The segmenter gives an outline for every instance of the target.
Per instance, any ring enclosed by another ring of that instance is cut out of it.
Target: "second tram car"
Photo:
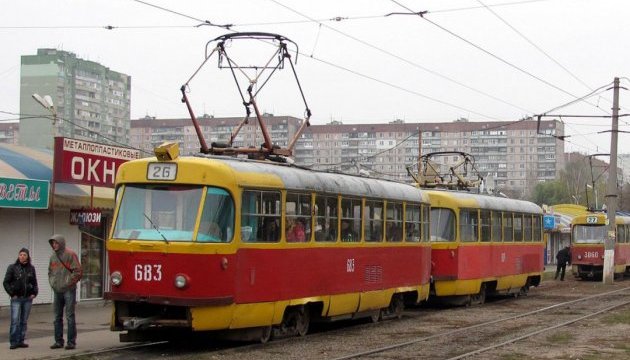
[[[429,298],[430,276],[429,209],[428,198],[422,190],[402,183],[338,174],[318,172],[270,162],[215,156],[178,157],[176,151],[167,146],[156,149],[157,157],[135,160],[123,164],[117,174],[115,216],[107,246],[112,287],[105,297],[114,303],[112,330],[123,331],[121,342],[160,338],[174,333],[219,330],[232,339],[267,341],[271,336],[305,335],[311,321],[371,317],[374,322],[384,316],[400,316],[405,303],[417,303]]]
[[[608,228],[606,224],[607,217],[606,213],[600,212],[590,212],[590,213],[577,216],[571,221],[571,261],[573,276],[585,279],[602,278],[603,273],[604,253],[604,243],[607,236]],[[622,275],[630,271],[630,217],[626,216],[616,215],[616,239],[614,251],[614,271],[615,275]]]
[[[431,243],[432,247],[431,266],[432,281],[431,294],[436,300],[457,303],[483,303],[487,295],[504,293],[516,294],[527,292],[529,287],[539,285],[544,271],[543,256],[544,251],[542,221],[542,209],[534,203],[518,200],[453,191],[428,190],[431,206]]]

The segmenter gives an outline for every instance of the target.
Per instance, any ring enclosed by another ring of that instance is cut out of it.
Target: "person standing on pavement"
[[[54,331],[55,343],[49,348],[56,349],[64,347],[63,326],[63,314],[65,309],[67,328],[67,343],[64,349],[69,350],[76,348],[76,338],[77,334],[75,318],[76,294],[77,284],[82,275],[82,269],[78,258],[75,252],[66,246],[65,238],[62,235],[56,234],[51,236],[49,242],[53,250],[49,263],[48,273],[50,285],[53,291],[54,325]]]
[[[559,250],[556,256],[557,264],[557,269],[555,275],[554,280],[558,278],[559,274],[561,281],[564,281],[566,265],[570,263],[571,260],[570,247],[566,245],[563,249]]]
[[[27,329],[27,323],[32,305],[32,300],[38,295],[38,287],[35,268],[31,263],[29,249],[23,248],[19,251],[17,260],[12,264],[8,266],[4,279],[3,284],[5,290],[11,298],[10,303],[11,324],[10,325],[10,349],[25,348],[29,346],[24,342]]]

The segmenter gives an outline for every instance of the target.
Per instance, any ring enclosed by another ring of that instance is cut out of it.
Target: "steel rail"
[[[488,346],[483,348],[472,351],[467,353],[461,354],[455,357],[448,358],[448,360],[453,360],[462,359],[474,355],[478,354],[501,347],[527,338],[534,336],[547,331],[552,330],[569,325],[574,323],[600,314],[614,309],[622,306],[630,304],[630,299],[620,304],[614,305],[587,315],[586,315],[570,320],[551,326],[531,332],[497,344]]]
[[[332,359],[335,360],[339,360],[352,359],[365,356],[384,352],[412,345],[418,343],[437,338],[455,334],[477,328],[524,317],[543,312],[559,307],[588,300],[599,297],[606,296],[625,291],[630,289],[630,286],[603,293],[592,295],[582,298],[556,304],[546,307],[524,313],[490,321],[481,323],[466,327],[428,336],[423,337],[400,343],[352,354]]]

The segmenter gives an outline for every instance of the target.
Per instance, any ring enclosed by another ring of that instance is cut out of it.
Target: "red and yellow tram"
[[[530,286],[536,286],[540,283],[544,269],[543,260],[542,209],[534,203],[518,200],[454,191],[428,190],[431,206],[431,274],[432,278],[431,295],[439,300],[457,303],[483,303],[487,295],[506,293],[516,294],[527,292]]]
[[[605,252],[604,243],[608,233],[607,218],[607,214],[602,212],[590,212],[590,213],[577,216],[571,221],[571,257],[572,271],[575,277],[584,279],[597,278],[602,279]],[[614,271],[615,275],[622,275],[630,271],[630,217],[618,215],[616,215],[616,240],[614,248]]]
[[[311,321],[371,317],[374,321],[384,316],[399,316],[405,303],[418,303],[428,298],[430,283],[429,203],[425,192],[413,186],[389,181],[315,171],[269,162],[217,156],[178,157],[175,149],[161,147],[156,150],[157,157],[130,161],[119,168],[116,181],[116,208],[111,232],[107,244],[112,289],[105,296],[114,303],[112,331],[124,331],[120,341],[160,338],[173,332],[221,330],[232,338],[266,341],[273,335],[305,335]]]

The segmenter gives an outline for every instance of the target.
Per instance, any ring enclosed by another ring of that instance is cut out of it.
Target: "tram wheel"
[[[370,318],[372,323],[377,323],[382,320],[382,316],[383,312],[382,310],[378,310],[378,312],[372,315],[371,316]]]
[[[476,295],[471,295],[470,299],[470,303],[473,304],[484,304],[486,299],[486,286],[485,284],[481,284],[479,293],[475,294]]]
[[[308,331],[310,323],[310,314],[308,310],[303,307],[296,311],[295,324],[295,328],[297,336],[305,336]]]
[[[522,296],[526,296],[528,294],[529,290],[529,284],[527,284],[521,288],[519,292],[519,295]]]
[[[392,300],[392,302],[390,305],[390,311],[393,317],[395,317],[401,320],[404,309],[404,301],[402,296],[400,295],[395,295]]]
[[[269,342],[272,336],[272,326],[263,326],[265,327],[261,327],[261,332],[259,340],[259,342],[263,344]]]

